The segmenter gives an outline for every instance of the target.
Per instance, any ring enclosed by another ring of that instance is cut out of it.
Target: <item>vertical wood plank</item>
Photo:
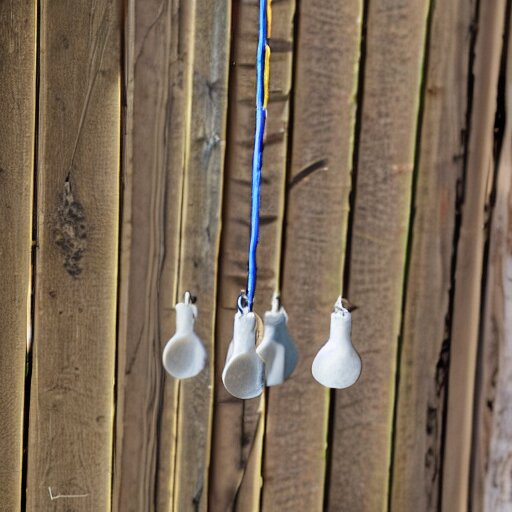
[[[7,512],[20,509],[21,503],[25,362],[29,329],[31,277],[33,178],[36,89],[36,33],[37,29],[36,4],[33,0],[24,0],[14,4],[6,2],[0,2],[0,91],[0,113],[2,121],[0,125],[0,231],[3,235],[0,247],[0,282],[2,286],[0,297],[0,409],[3,413],[0,420],[0,452],[3,456],[0,471],[0,485],[1,491],[0,510]]]
[[[300,358],[297,370],[288,382],[269,391],[263,479],[262,511],[323,511],[323,504],[328,406],[328,392],[311,378],[311,364],[316,352],[327,338],[331,308],[340,292],[347,221],[359,56],[362,6],[362,1],[336,2],[320,0],[300,3],[294,94],[294,117],[291,165],[287,185],[287,216],[282,284],[282,298],[289,314],[291,331],[299,348]]]
[[[512,39],[509,35],[506,59],[501,62],[504,66],[504,103],[498,102],[498,108],[502,108],[506,117],[501,150],[499,157],[498,172],[495,187],[496,198],[492,214],[489,245],[489,254],[486,267],[487,273],[480,357],[477,363],[479,374],[477,389],[473,462],[471,488],[471,511],[506,511],[512,506],[509,475],[512,433],[510,384],[512,376],[512,331],[511,327],[512,295],[511,285],[512,279],[512,225],[511,221],[512,205],[511,183],[512,177],[512,126],[510,114],[512,103]]]
[[[213,401],[214,337],[217,277],[220,235],[220,224],[225,142],[230,23],[230,2],[226,0],[214,2],[207,0],[196,0],[194,29],[193,82],[191,120],[186,135],[187,142],[184,177],[183,215],[182,219],[179,284],[179,301],[187,289],[196,297],[199,314],[196,326],[196,331],[205,344],[208,352],[208,367],[196,377],[179,382],[177,429],[177,444],[174,499],[174,511],[205,511],[207,506],[211,427],[211,417]]]
[[[233,3],[234,36],[231,60],[233,64],[230,83],[228,143],[224,195],[223,228],[220,265],[215,358],[216,374],[214,424],[209,508],[213,511],[239,510],[244,512],[258,509],[261,481],[261,456],[264,415],[263,399],[243,401],[231,397],[224,388],[220,378],[232,332],[236,300],[240,291],[246,287],[247,253],[249,237],[251,166],[255,120],[255,62],[258,20],[258,2],[237,2]],[[272,296],[278,285],[287,147],[287,131],[291,77],[294,0],[273,2],[270,75],[270,90],[261,195],[261,230],[258,251],[258,278],[255,311],[262,315],[270,306]]]
[[[113,508],[119,512],[170,510],[174,501],[173,488],[175,475],[177,386],[173,379],[166,377],[161,361],[163,346],[173,333],[175,318],[174,307],[177,295],[183,176],[192,87],[192,33],[195,3],[175,0],[133,0],[127,3],[126,52],[126,88],[127,110],[124,147],[125,183],[122,241],[118,355],[118,378],[115,470]]]
[[[38,169],[38,236],[33,367],[30,408],[28,459],[27,510],[84,510],[110,511],[113,426],[119,189],[120,125],[120,2],[88,1],[71,4],[64,0],[42,0],[41,5],[41,34]]]
[[[261,398],[259,404],[259,409],[255,411],[259,420],[256,424],[256,430],[250,451],[247,456],[247,463],[242,481],[241,481],[236,500],[236,511],[252,511],[256,512],[260,510],[261,490],[262,482],[262,467],[263,447],[265,428],[265,420],[264,422],[266,403],[266,393]]]
[[[479,510],[477,502],[474,506],[474,510],[495,511],[507,511],[512,505],[510,486],[511,442],[512,437],[511,424],[511,398],[510,384],[512,377],[512,320],[511,316],[512,306],[512,252],[510,244],[511,234],[510,220],[512,211],[512,201],[510,191],[511,168],[510,143],[512,134],[509,128],[506,140],[508,154],[503,156],[506,160],[501,167],[502,174],[506,173],[509,183],[508,187],[502,187],[503,195],[508,192],[508,198],[507,211],[500,212],[507,220],[507,224],[501,224],[507,229],[499,234],[504,238],[497,243],[504,244],[506,232],[506,251],[501,263],[496,268],[496,280],[501,279],[501,302],[497,296],[492,304],[496,306],[496,320],[501,320],[503,328],[498,330],[499,342],[498,347],[499,359],[499,367],[496,377],[496,393],[494,398],[493,407],[495,414],[493,418],[488,464],[488,469],[485,481],[483,507]]]
[[[392,491],[391,510],[409,512],[412,503],[417,511],[437,511],[441,479],[443,420],[448,372],[448,359],[446,323],[450,313],[451,268],[452,264],[456,209],[459,194],[458,183],[463,179],[467,104],[468,98],[467,89],[471,26],[476,2],[454,0],[442,3],[435,2],[432,10],[424,104],[414,206],[415,214],[413,228],[402,332],[402,349],[399,364],[399,385],[397,391],[396,420],[394,435],[394,454],[392,466]]]
[[[357,178],[350,257],[349,298],[359,309],[353,314],[353,340],[363,359],[363,373],[359,382],[350,389],[337,391],[335,396],[329,495],[329,510],[379,511],[387,509],[389,471],[397,346],[401,320],[401,305],[415,148],[427,13],[429,4],[428,0],[371,0],[368,11],[365,71],[359,144]]]
[[[456,286],[451,337],[447,419],[443,475],[442,508],[444,512],[467,511],[469,492],[468,486],[472,437],[475,370],[480,317],[481,286],[485,232],[485,214],[489,184],[492,179],[493,160],[494,124],[496,105],[496,95],[502,44],[506,1],[498,0],[480,6],[474,68],[474,90],[462,217],[455,278]]]

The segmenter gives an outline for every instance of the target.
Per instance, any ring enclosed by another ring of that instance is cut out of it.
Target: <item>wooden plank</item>
[[[483,506],[480,510],[489,511],[505,511],[511,508],[512,502],[510,490],[510,479],[511,443],[512,435],[510,418],[511,414],[510,406],[511,400],[510,384],[512,375],[512,323],[511,319],[512,303],[512,292],[511,288],[512,276],[512,254],[509,242],[501,264],[497,266],[496,280],[501,279],[501,303],[497,302],[498,296],[492,303],[496,308],[495,321],[501,321],[502,328],[498,330],[499,342],[498,348],[499,360],[499,370],[494,374],[496,385],[496,392],[493,403],[494,415],[492,425],[492,435],[487,466],[488,469],[485,482]],[[509,183],[508,187],[504,187],[503,192],[508,192],[507,212],[502,212],[508,218],[506,231],[500,234],[504,238],[499,242],[505,246],[504,233],[510,241],[511,234],[510,217],[512,210],[512,203],[510,191],[511,164],[510,146],[507,150],[506,162],[501,167],[500,173],[504,174],[506,165]],[[509,128],[506,141],[509,146],[512,135]],[[476,503],[474,510],[479,510]]]
[[[506,2],[498,0],[480,8],[475,52],[473,105],[472,109],[461,230],[458,246],[457,264],[455,278],[456,282],[450,352],[450,366],[443,477],[442,510],[448,512],[466,511],[468,507],[471,447],[472,437],[475,371],[480,317],[481,286],[485,232],[485,215],[489,182],[492,178],[495,110]]]
[[[349,299],[360,308],[353,315],[353,340],[363,359],[363,373],[359,382],[352,388],[336,392],[334,410],[328,510],[344,510],[375,511],[387,509],[397,342],[400,330],[402,297],[411,194],[424,50],[427,13],[429,5],[428,0],[371,0],[367,14],[366,53],[358,160],[357,177],[350,259]]]
[[[192,88],[192,31],[194,19],[194,2],[132,0],[128,4],[126,35],[126,79],[127,117],[125,131],[124,158],[126,165],[122,240],[119,327],[116,450],[113,508],[121,512],[167,510],[172,508],[175,460],[177,391],[175,380],[165,376],[161,361],[163,346],[173,333],[175,318],[174,307],[177,295],[183,173]]]
[[[289,313],[291,333],[299,347],[300,359],[296,371],[288,382],[269,391],[264,458],[262,511],[323,511],[323,503],[328,405],[328,392],[311,378],[311,362],[328,335],[330,312],[341,288],[348,208],[360,41],[362,2],[358,0],[343,2],[320,1],[302,3],[298,12],[298,33],[294,95],[294,116],[291,164],[287,185],[287,216],[282,284],[282,299]]]
[[[179,381],[179,398],[177,424],[177,444],[174,499],[174,511],[206,511],[208,491],[208,475],[210,454],[211,421],[213,400],[214,334],[218,258],[220,237],[220,224],[225,142],[230,25],[230,1],[196,0],[194,34],[193,79],[191,121],[186,133],[187,143],[184,177],[183,216],[182,221],[179,284],[179,300],[188,289],[198,300],[197,304],[199,312],[196,330],[206,346],[208,353],[208,367],[196,378]]]
[[[215,365],[216,369],[214,423],[209,508],[213,511],[239,510],[244,512],[258,509],[261,481],[261,456],[264,414],[263,403],[258,399],[243,402],[230,396],[224,388],[220,378],[228,346],[232,335],[236,301],[239,293],[246,285],[247,255],[249,228],[251,171],[255,113],[255,64],[258,18],[258,2],[237,1],[233,5],[233,18],[235,22],[231,60],[235,64],[231,72],[227,160],[225,176],[224,203],[216,333]],[[270,92],[261,196],[261,230],[258,251],[258,278],[255,311],[262,315],[270,306],[272,296],[278,285],[287,147],[287,133],[292,56],[292,25],[294,4],[292,0],[273,3],[270,75]]]
[[[498,173],[494,185],[496,197],[491,219],[489,249],[486,271],[486,287],[484,301],[481,348],[477,365],[479,376],[477,384],[474,445],[471,488],[471,510],[482,511],[504,511],[511,508],[510,479],[511,442],[512,436],[510,417],[511,403],[510,389],[512,362],[512,325],[511,321],[512,301],[511,279],[512,273],[512,253],[510,243],[512,232],[512,195],[511,191],[512,169],[512,124],[509,112],[512,104],[512,90],[510,86],[512,75],[512,39],[508,32],[508,46],[506,59],[502,60],[505,84],[502,98],[498,98],[498,105],[505,117],[504,132],[496,134],[503,137],[501,151],[498,156]]]
[[[467,91],[470,33],[476,2],[453,0],[442,4],[433,3],[428,53],[429,59],[426,74],[425,93],[414,206],[415,215],[412,236],[402,331],[402,342],[394,435],[394,450],[392,466],[392,487],[391,510],[408,512],[412,503],[417,511],[434,511],[438,510],[439,488],[441,480],[443,421],[448,370],[446,320],[449,316],[456,206],[460,192],[458,185],[463,176],[465,144],[461,134],[466,132]]]
[[[0,2],[0,63],[0,116],[2,120],[0,124],[0,231],[3,235],[0,247],[0,281],[3,285],[0,300],[1,321],[0,326],[0,410],[4,411],[0,421],[0,452],[2,456],[2,465],[0,469],[1,511],[19,510],[21,506],[24,397],[26,349],[29,338],[31,275],[33,179],[36,87],[36,39],[37,23],[35,2],[28,0],[15,3]]]
[[[241,481],[236,500],[236,510],[241,512],[244,511],[250,511],[259,512],[260,508],[262,477],[262,470],[263,448],[265,428],[265,419],[266,399],[267,393],[264,393],[259,402],[259,408],[254,412],[257,415],[256,430],[247,458],[247,462],[242,481]]]
[[[121,2],[87,1],[71,4],[64,0],[43,0],[40,5],[41,19],[41,35],[39,112],[37,244],[34,347],[30,407],[28,458],[27,510],[84,510],[110,511],[111,489],[115,365],[120,132],[120,71],[121,55],[119,42]]]

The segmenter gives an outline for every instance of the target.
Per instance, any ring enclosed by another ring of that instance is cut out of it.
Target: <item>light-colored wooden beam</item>
[[[402,346],[398,369],[400,382],[397,391],[391,483],[391,511],[408,512],[413,503],[417,512],[438,510],[443,459],[442,444],[446,389],[448,382],[449,357],[446,327],[446,321],[450,314],[450,290],[452,286],[452,265],[457,208],[460,192],[458,184],[463,178],[465,149],[463,134],[467,129],[466,123],[471,24],[475,13],[475,2],[452,0],[442,3],[434,2],[432,9],[422,116],[414,204],[414,217],[410,244],[409,269],[405,291],[404,316],[401,335]]]
[[[457,259],[455,275],[455,289],[451,335],[449,377],[442,492],[442,512],[465,512],[468,508],[471,448],[472,444],[475,376],[480,319],[481,291],[485,234],[485,212],[494,165],[493,159],[494,126],[496,107],[496,99],[502,44],[506,4],[505,0],[498,0],[480,5],[473,72],[474,78],[474,91],[472,101],[467,165],[465,178],[461,227],[457,250]]]
[[[37,6],[34,0],[13,3],[0,2],[0,11],[0,107],[0,231],[2,235],[0,246],[0,281],[2,288],[0,300],[0,408],[3,412],[0,419],[0,451],[2,459],[0,470],[0,510],[8,512],[21,509],[24,396],[27,343],[30,337],[31,268],[35,122],[36,116],[36,58]]]
[[[488,260],[485,267],[486,279],[479,357],[477,361],[476,409],[473,441],[472,467],[470,487],[471,510],[486,512],[505,511],[511,507],[510,480],[511,441],[512,435],[510,382],[512,377],[512,252],[510,242],[512,238],[512,122],[510,114],[512,103],[512,39],[508,31],[508,40],[503,48],[507,58],[501,62],[505,65],[503,97],[497,91],[499,100],[497,106],[505,116],[503,132],[499,131],[495,133],[497,176],[494,184],[495,200],[493,207],[488,210],[491,214]]]
[[[173,333],[175,322],[174,306],[177,298],[181,228],[183,178],[192,94],[193,31],[195,2],[130,0],[127,4],[125,35],[125,79],[126,107],[124,133],[124,187],[122,223],[118,358],[116,445],[113,509],[118,512],[171,510],[173,506],[176,456],[177,382],[166,375],[161,362],[163,347]]]
[[[121,59],[120,37],[121,1],[86,1],[72,4],[64,0],[43,0],[40,4],[40,82],[39,99],[36,287],[28,450],[27,510],[37,512],[43,510],[110,511],[111,495],[115,365],[120,163]]]
[[[208,356],[207,368],[196,377],[178,382],[177,437],[174,500],[174,511],[207,511],[209,470],[211,442],[211,423],[213,408],[214,334],[216,310],[218,263],[221,221],[222,187],[226,133],[227,94],[230,41],[230,1],[196,0],[195,8],[192,92],[190,122],[186,134],[186,151],[184,169],[184,192],[182,202],[181,236],[179,260],[178,293],[177,300],[182,300],[183,293],[188,290],[197,297],[198,317],[196,324],[196,331],[206,345]]]

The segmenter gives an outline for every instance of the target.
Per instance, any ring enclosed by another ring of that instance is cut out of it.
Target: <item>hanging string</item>
[[[263,143],[267,112],[269,73],[270,49],[267,43],[267,39],[269,35],[269,22],[271,18],[270,9],[270,0],[259,0],[259,19],[258,42],[256,61],[256,125],[252,166],[252,183],[250,237],[248,257],[247,298],[247,308],[252,312],[256,285],[256,256],[259,234],[260,191],[261,183],[261,172],[263,156]]]

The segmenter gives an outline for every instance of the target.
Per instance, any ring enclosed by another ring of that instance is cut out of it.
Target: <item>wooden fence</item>
[[[0,461],[0,511],[241,512],[512,511],[512,239],[512,127],[508,113],[512,99],[511,0],[273,0],[271,76],[262,191],[262,209],[256,310],[262,315],[279,287],[301,357],[292,379],[245,403],[230,396],[220,382],[238,294],[245,285],[254,107],[257,0],[0,0]],[[328,336],[329,314],[341,288],[355,306],[353,338],[363,360],[363,376],[352,389],[327,391],[310,376],[312,359]],[[210,366],[196,378],[179,382],[164,373],[160,354],[175,325],[174,305],[187,289],[198,297],[198,332],[208,348]]]

